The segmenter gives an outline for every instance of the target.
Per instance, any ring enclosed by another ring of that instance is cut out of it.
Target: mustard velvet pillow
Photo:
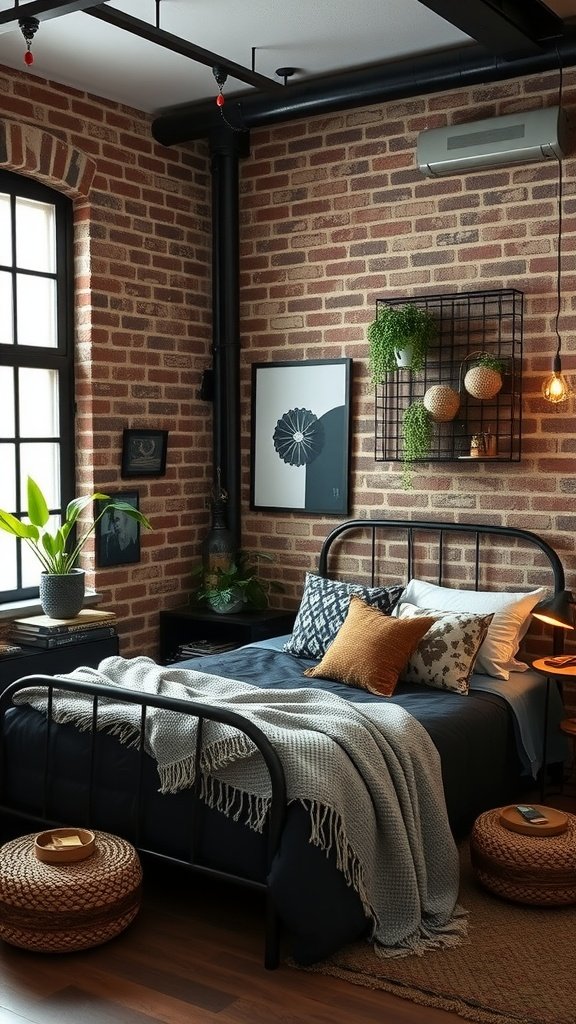
[[[421,638],[435,622],[434,617],[421,616],[404,619],[397,619],[387,615],[368,605],[358,597],[352,595],[346,618],[319,664],[305,671],[305,676],[328,678],[364,689],[376,695],[389,696],[393,694],[399,676]]]

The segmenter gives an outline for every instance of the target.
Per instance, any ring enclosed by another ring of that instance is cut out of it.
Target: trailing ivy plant
[[[398,368],[397,353],[408,348],[411,352],[408,368],[413,371],[418,371],[424,368],[427,350],[437,331],[436,323],[432,314],[425,309],[416,305],[406,304],[401,306],[378,304],[376,317],[367,330],[369,345],[369,370],[372,384],[376,386],[382,382],[386,373],[395,372]]]
[[[403,413],[402,422],[403,466],[402,485],[404,489],[412,489],[412,465],[413,461],[426,458],[429,454],[433,435],[433,419],[421,400],[417,400],[407,407]]]

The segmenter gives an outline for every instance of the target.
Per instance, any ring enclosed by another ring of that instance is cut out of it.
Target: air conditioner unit
[[[567,150],[568,130],[566,114],[559,106],[518,113],[462,124],[427,130],[420,133],[417,140],[417,160],[420,171],[429,178],[513,164],[561,158]]]

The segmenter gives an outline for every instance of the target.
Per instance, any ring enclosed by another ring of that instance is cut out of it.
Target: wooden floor
[[[145,864],[145,893],[141,911],[131,927],[112,942],[85,952],[68,954],[34,954],[0,943],[0,1024],[148,1024],[153,1021],[169,1024],[378,1024],[453,1024],[460,1018],[444,1011],[418,1006],[382,992],[368,990],[328,977],[283,966],[272,972],[263,969],[263,906],[260,898],[247,890],[217,886],[190,874]],[[550,799],[546,801],[576,812],[576,800],[567,798]]]

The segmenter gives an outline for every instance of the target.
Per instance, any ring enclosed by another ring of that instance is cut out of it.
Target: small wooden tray
[[[45,863],[62,864],[78,862],[88,858],[94,852],[95,844],[95,836],[93,832],[80,828],[55,828],[36,835],[34,848],[37,859]],[[79,845],[54,847],[54,839],[64,840],[71,837],[77,837],[81,840]]]
[[[548,819],[547,823],[528,823],[518,812],[515,805],[508,805],[500,811],[499,820],[500,824],[511,831],[525,835],[542,836],[552,836],[561,834],[568,829],[568,818],[566,813],[544,805],[534,804],[534,808]]]

